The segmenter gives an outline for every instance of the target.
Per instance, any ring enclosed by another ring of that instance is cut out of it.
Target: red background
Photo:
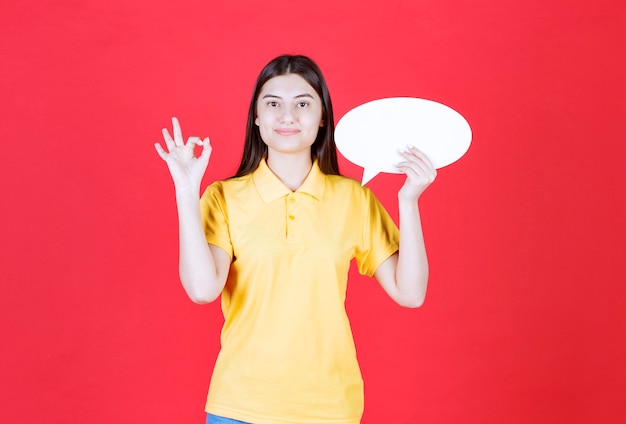
[[[203,185],[233,173],[240,157],[248,101],[256,74],[269,59],[281,53],[305,53],[323,68],[332,92],[337,119],[357,105],[380,97],[413,96],[439,101],[461,112],[473,127],[473,143],[465,157],[443,170],[420,201],[432,271],[426,306],[414,311],[395,306],[374,282],[353,273],[347,301],[366,385],[365,423],[620,423],[626,421],[626,266],[626,226],[624,162],[626,131],[625,7],[621,1],[399,1],[370,2],[326,0],[312,2],[100,1],[5,1],[0,8],[0,99],[2,235],[0,318],[0,423],[199,423],[209,378],[218,348],[221,317],[219,302],[202,307],[188,301],[177,279],[177,229],[173,187],[166,168],[152,148],[172,115],[179,116],[186,135],[210,135],[215,150]],[[394,218],[401,176],[381,174],[369,183]],[[341,158],[342,172],[358,179],[362,170]]]

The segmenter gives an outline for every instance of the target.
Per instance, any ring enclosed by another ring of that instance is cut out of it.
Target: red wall
[[[353,274],[347,301],[366,384],[366,411],[362,423],[617,423],[626,421],[626,266],[626,212],[624,166],[626,130],[625,8],[620,1],[392,1],[364,3],[360,1],[269,2],[41,1],[3,3],[0,7],[0,155],[2,295],[0,299],[0,423],[199,423],[209,378],[217,351],[221,316],[218,303],[201,307],[188,301],[177,279],[177,229],[173,187],[166,168],[152,147],[172,115],[179,116],[186,134],[209,135],[215,148],[204,184],[232,174],[240,157],[247,105],[256,74],[269,59],[281,53],[305,53],[318,61],[328,78],[338,119],[354,106],[381,97],[409,96],[427,98],[449,105],[464,115],[473,128],[473,143],[465,157],[443,170],[420,202],[433,275],[425,307],[408,311],[393,304],[374,281]],[[401,176],[382,174],[369,183],[394,217]],[[342,158],[343,173],[359,179],[362,171]]]

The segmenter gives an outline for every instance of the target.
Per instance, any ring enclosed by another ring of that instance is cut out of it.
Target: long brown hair
[[[321,171],[326,174],[340,175],[337,158],[336,147],[334,137],[334,119],[329,91],[322,73],[316,63],[306,56],[298,55],[284,55],[275,58],[266,65],[258,76],[249,107],[243,156],[235,177],[244,176],[254,171],[258,166],[260,162],[267,154],[267,147],[261,138],[259,129],[255,122],[257,111],[257,102],[261,89],[266,82],[273,77],[290,74],[297,74],[306,80],[315,90],[322,100],[322,119],[325,125],[320,127],[315,141],[311,147],[312,159],[317,159]]]

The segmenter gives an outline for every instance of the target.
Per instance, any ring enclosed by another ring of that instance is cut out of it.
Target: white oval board
[[[401,97],[376,100],[357,106],[342,117],[336,125],[335,138],[338,150],[350,161],[364,168],[362,184],[367,182],[380,172],[393,173],[400,173],[394,165],[404,160],[397,151],[406,149],[407,145],[413,145],[426,154],[437,169],[446,166],[461,158],[469,148],[472,136],[471,129],[467,121],[457,112],[451,108],[438,102],[416,98]]]

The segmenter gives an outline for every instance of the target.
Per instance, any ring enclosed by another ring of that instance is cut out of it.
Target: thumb
[[[202,146],[202,150],[201,154],[199,158],[204,161],[208,162],[210,155],[212,151],[212,147],[210,143],[210,140],[207,136],[203,141],[198,140],[198,144]]]

